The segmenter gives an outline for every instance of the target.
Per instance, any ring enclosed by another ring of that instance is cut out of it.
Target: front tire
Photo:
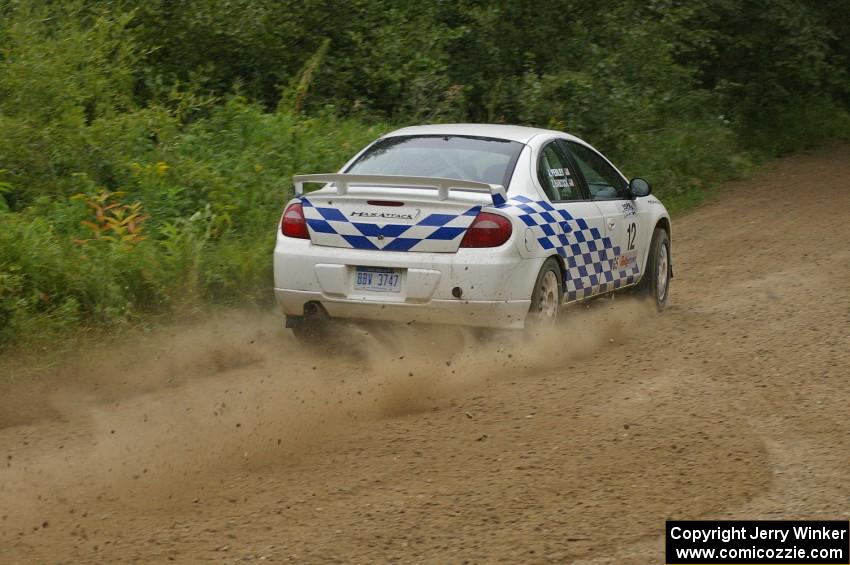
[[[641,296],[648,299],[652,297],[659,312],[666,307],[669,296],[669,287],[672,274],[669,236],[663,228],[656,228],[653,234],[644,274],[638,286],[638,291]]]
[[[557,322],[558,314],[563,296],[563,278],[560,267],[556,259],[550,257],[544,263],[536,280],[532,294],[527,326],[532,328],[552,326]]]

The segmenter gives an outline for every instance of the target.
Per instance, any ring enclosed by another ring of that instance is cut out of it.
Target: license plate
[[[354,286],[355,290],[363,290],[379,292],[399,292],[401,279],[399,271],[394,269],[369,267],[357,267],[355,273],[355,282]]]

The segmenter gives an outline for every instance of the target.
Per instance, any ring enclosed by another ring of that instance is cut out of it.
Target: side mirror
[[[650,195],[652,191],[651,185],[649,183],[646,179],[639,177],[634,177],[629,183],[629,189],[633,197],[644,197]]]

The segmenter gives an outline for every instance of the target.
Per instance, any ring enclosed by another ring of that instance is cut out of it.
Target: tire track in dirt
[[[485,343],[463,330],[350,330],[351,351],[306,353],[286,335],[275,316],[228,316],[213,324],[179,329],[104,353],[94,353],[5,387],[0,408],[0,528],[1,562],[203,561],[461,561],[637,563],[658,562],[665,518],[846,518],[850,496],[846,413],[850,338],[850,228],[844,217],[850,204],[850,147],[834,146],[780,160],[751,180],[727,184],[719,200],[673,222],[674,274],[672,307],[659,317],[634,301],[620,297],[569,310],[569,321],[558,333],[528,342],[504,335]]]

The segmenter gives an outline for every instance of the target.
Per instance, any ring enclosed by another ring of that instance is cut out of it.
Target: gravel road
[[[829,146],[775,161],[751,179],[725,185],[712,202],[673,220],[674,276],[670,308],[661,315],[627,296],[567,310],[567,321],[556,333],[529,340],[505,334],[486,341],[461,329],[346,329],[352,347],[331,351],[302,351],[272,314],[231,313],[43,364],[3,360],[0,389],[0,563],[109,562],[490,562],[661,563],[665,519],[849,519],[850,499],[850,146]]]

